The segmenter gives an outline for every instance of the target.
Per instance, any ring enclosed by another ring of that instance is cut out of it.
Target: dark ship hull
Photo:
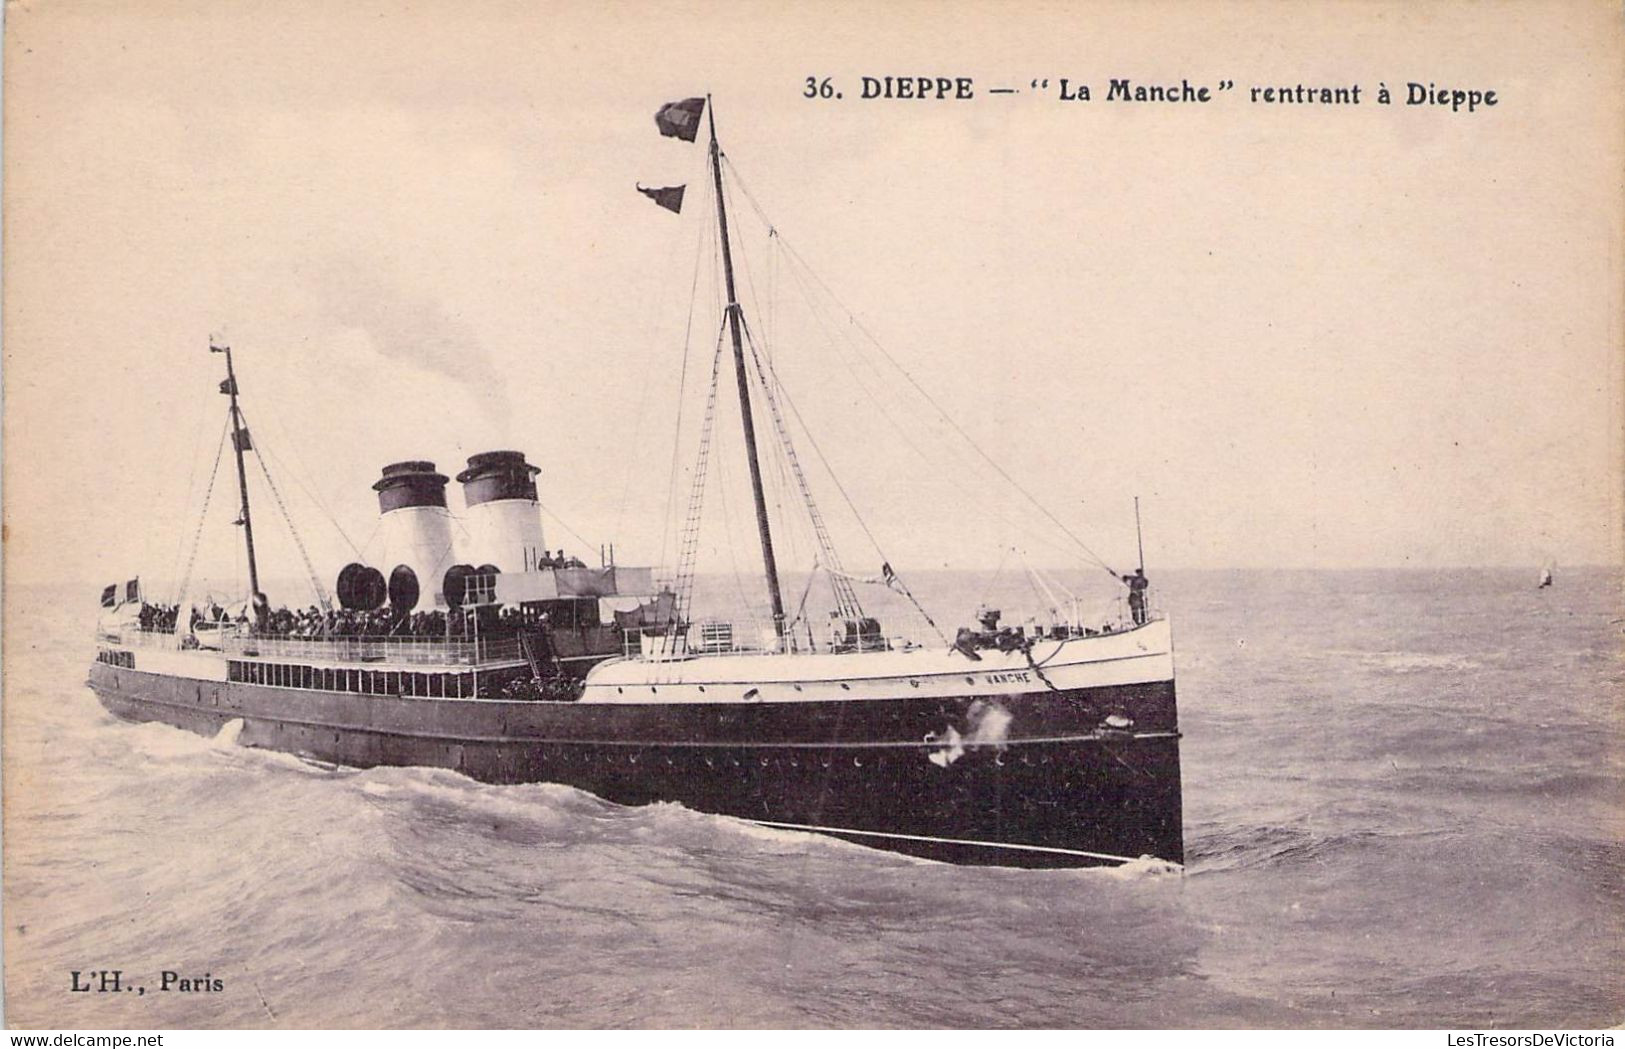
[[[792,703],[605,704],[531,701],[426,699],[278,687],[184,677],[97,662],[88,682],[105,708],[125,721],[160,722],[210,736],[240,718],[238,742],[348,766],[424,766],[451,769],[483,782],[506,784],[544,781],[566,784],[628,806],[662,801],[775,827],[821,832],[875,847],[950,862],[1026,867],[1074,867],[1123,862],[1145,856],[1182,864],[1181,792],[1176,708],[1173,681],[973,697],[805,700]],[[961,726],[970,741],[978,712],[991,702],[1010,717],[997,745],[951,745],[944,727]]]
[[[465,513],[454,519],[445,496],[450,478],[425,459],[386,464],[378,481],[381,560],[347,565],[337,575],[336,610],[313,577],[319,608],[272,611],[259,586],[244,452],[255,451],[241,410],[231,349],[223,345],[232,437],[252,614],[194,610],[189,566],[176,606],[152,608],[140,599],[139,579],[106,588],[91,687],[114,715],[212,734],[237,721],[239,742],[349,766],[439,766],[490,783],[556,782],[623,804],[674,802],[698,810],[954,862],[1055,868],[1183,858],[1178,734],[1170,625],[1149,616],[1144,571],[1123,577],[1089,554],[1129,590],[1130,617],[1096,629],[1056,618],[1064,600],[1050,591],[1048,624],[1000,628],[998,610],[978,610],[979,627],[923,644],[888,636],[859,603],[855,582],[897,591],[932,624],[875,543],[882,575],[868,580],[846,574],[791,441],[791,427],[747,325],[734,283],[721,150],[706,97],[666,105],[655,118],[662,135],[695,142],[705,112],[724,294],[718,303],[729,337],[772,629],[757,646],[735,644],[732,624],[689,619],[715,407],[724,366],[720,331],[672,587],[656,589],[650,569],[617,569],[611,547],[597,570],[544,546],[534,466],[517,450],[478,452],[457,475]],[[779,578],[751,404],[759,402],[814,532],[833,601],[828,643],[815,645],[805,605],[791,616]]]

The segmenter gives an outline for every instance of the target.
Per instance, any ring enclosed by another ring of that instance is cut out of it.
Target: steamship
[[[888,560],[874,579],[846,573],[795,454],[778,381],[736,296],[723,155],[707,96],[669,104],[655,118],[661,134],[691,144],[709,126],[706,164],[716,236],[718,330],[675,577],[656,583],[654,568],[587,563],[544,547],[535,468],[518,450],[477,453],[456,476],[462,513],[448,507],[449,478],[427,459],[385,465],[376,483],[385,561],[346,564],[302,619],[274,613],[259,587],[246,463],[254,454],[229,346],[222,346],[232,447],[250,594],[238,608],[198,608],[184,583],[169,616],[154,615],[135,582],[105,591],[89,685],[113,715],[213,735],[232,725],[238,742],[345,766],[432,766],[496,784],[556,781],[626,805],[674,801],[696,810],[942,861],[1026,867],[1079,867],[1153,859],[1183,863],[1179,741],[1170,622],[1148,605],[1143,576],[1111,576],[1127,597],[1131,614],[1087,626],[1063,615],[1013,628],[988,609],[950,638],[939,631]],[[753,498],[769,627],[753,639],[690,608],[718,388],[733,384]],[[833,598],[826,638],[816,638],[806,608],[786,610],[755,422],[765,414],[769,448],[810,516],[819,547],[813,566]],[[877,585],[913,604],[936,639],[905,639],[865,612],[859,588]],[[680,216],[685,187],[639,188]]]

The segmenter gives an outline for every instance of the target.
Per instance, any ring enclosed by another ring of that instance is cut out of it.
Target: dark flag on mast
[[[665,209],[680,214],[686,188],[686,184],[673,187],[656,188],[652,187],[644,187],[639,183],[635,188]]]
[[[654,117],[661,136],[676,137],[684,141],[691,142],[695,141],[699,128],[700,118],[707,100],[698,96],[662,106]]]
[[[238,392],[233,378],[228,378],[219,382],[219,392],[224,395],[234,395]]]
[[[247,428],[242,428],[234,433],[233,439],[239,451],[248,451],[253,450],[249,432]]]

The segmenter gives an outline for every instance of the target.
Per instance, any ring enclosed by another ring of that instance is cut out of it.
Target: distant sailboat
[[[1553,576],[1554,562],[1548,560],[1541,568],[1537,589],[1551,587],[1553,584]]]

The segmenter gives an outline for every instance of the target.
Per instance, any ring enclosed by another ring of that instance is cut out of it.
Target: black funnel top
[[[384,466],[381,479],[372,486],[379,494],[380,512],[385,513],[404,507],[428,506],[433,507],[446,507],[445,488],[449,480],[445,475],[435,472],[435,463],[428,461],[404,461]]]
[[[528,464],[523,453],[516,451],[491,451],[472,455],[468,461],[468,468],[458,474],[456,480],[463,485],[466,506],[472,507],[483,503],[501,500],[538,500],[535,478],[540,472],[539,468]]]

